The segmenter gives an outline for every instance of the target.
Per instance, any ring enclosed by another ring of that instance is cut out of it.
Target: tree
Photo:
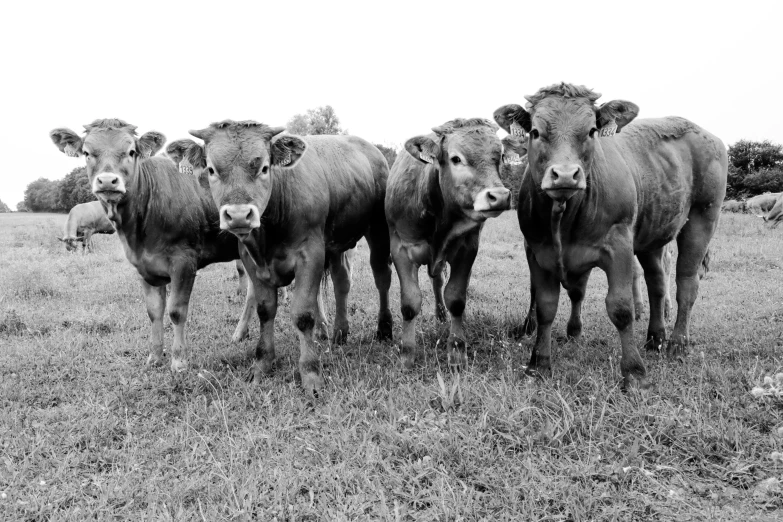
[[[783,145],[773,143],[768,140],[760,141],[740,140],[728,148],[729,162],[740,171],[746,174],[766,168],[771,168],[783,166]]]
[[[29,210],[34,212],[59,211],[65,209],[59,205],[59,183],[56,181],[52,181],[45,178],[41,178],[30,183],[25,190],[24,199],[24,203]]]
[[[86,168],[82,166],[74,169],[59,182],[58,202],[60,207],[65,210],[69,210],[78,204],[84,203],[96,200],[96,199],[90,188],[89,180],[86,172]]]
[[[330,105],[307,110],[307,114],[297,114],[292,117],[287,124],[287,131],[293,134],[306,135],[328,135],[345,134],[345,132],[340,126],[339,120],[334,110]]]
[[[376,148],[378,148],[384,156],[386,158],[389,168],[391,168],[395,161],[398,154],[398,150],[379,144],[374,144]]]
[[[0,201],[0,213],[6,213],[11,212],[11,210],[1,199]]]
[[[783,190],[783,145],[773,143],[768,140],[760,141],[740,140],[728,148],[729,163],[726,198],[730,199],[748,197],[769,191],[778,192]]]
[[[18,202],[16,208],[18,212],[26,212],[29,210],[24,202],[24,201]]]

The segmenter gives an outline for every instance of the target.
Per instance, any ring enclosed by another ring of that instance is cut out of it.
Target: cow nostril
[[[555,180],[559,179],[559,176],[557,172],[558,171],[552,170],[552,175],[554,179]]]
[[[252,219],[253,213],[252,209],[250,210],[249,210],[246,216],[246,220],[251,221]]]
[[[117,185],[118,181],[118,178],[113,178],[111,181],[112,185]]]
[[[488,192],[487,195],[489,202],[493,203],[497,201],[497,196],[491,192]]]

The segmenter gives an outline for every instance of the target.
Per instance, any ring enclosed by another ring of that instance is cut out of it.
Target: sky
[[[783,2],[749,0],[738,2],[667,1],[646,2],[584,1],[448,1],[346,2],[342,1],[212,2],[93,2],[72,0],[68,2],[15,2],[4,8],[0,28],[0,89],[0,147],[5,169],[0,181],[0,199],[14,209],[28,183],[39,178],[60,179],[84,161],[62,155],[47,136],[50,130],[63,126],[82,133],[82,126],[98,118],[121,118],[137,126],[140,134],[155,129],[173,140],[188,137],[188,131],[225,119],[251,119],[282,127],[293,115],[323,105],[331,104],[345,129],[372,142],[399,147],[409,138],[456,117],[490,117],[498,106],[524,102],[523,96],[560,80],[585,85],[603,94],[599,103],[621,98],[640,105],[640,117],[685,116],[718,136],[728,145],[740,139],[783,141],[783,52],[780,36]]]

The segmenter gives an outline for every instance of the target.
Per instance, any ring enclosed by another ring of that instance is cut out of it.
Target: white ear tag
[[[521,125],[520,125],[515,121],[511,123],[510,128],[510,133],[511,135],[516,137],[525,138],[526,134],[524,130]]]
[[[291,149],[286,149],[286,154],[284,158],[280,161],[280,165],[282,166],[286,166],[292,163],[292,154],[290,150]]]
[[[419,154],[420,159],[425,162],[430,164],[434,163],[434,157],[430,154],[422,150]]]
[[[616,122],[612,121],[603,126],[600,132],[600,137],[609,137],[615,135],[618,127]]]
[[[76,150],[72,145],[66,145],[64,148],[64,153],[69,157],[79,157],[80,154]]]

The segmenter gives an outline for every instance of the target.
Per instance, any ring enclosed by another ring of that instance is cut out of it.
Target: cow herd
[[[722,210],[728,212],[734,212],[736,213],[747,212],[763,218],[765,222],[770,223],[773,227],[783,221],[783,192],[777,193],[766,193],[749,198],[746,200],[727,200],[723,203]]]
[[[618,331],[622,349],[621,370],[625,387],[650,386],[632,331],[639,308],[639,282],[643,272],[651,305],[646,347],[680,357],[688,345],[690,312],[698,294],[699,272],[716,228],[726,188],[727,154],[721,140],[689,121],[677,117],[635,120],[639,107],[622,99],[595,105],[600,95],[584,87],[562,83],[547,87],[526,98],[527,106],[507,105],[495,110],[494,119],[455,119],[408,140],[391,168],[377,147],[354,136],[296,136],[255,121],[223,121],[189,132],[202,143],[189,139],[173,141],[159,157],[166,137],[154,131],[137,136],[135,127],[119,119],[95,120],[81,136],[65,127],[53,130],[49,136],[62,153],[84,157],[91,187],[141,280],[152,331],[148,364],[163,363],[163,319],[166,308],[175,329],[170,365],[173,372],[187,369],[186,319],[196,271],[212,263],[241,260],[249,280],[244,312],[233,338],[244,336],[254,306],[261,326],[250,377],[256,382],[275,367],[274,324],[278,306],[278,290],[292,283],[291,318],[301,346],[298,368],[304,390],[315,395],[322,386],[317,336],[327,333],[318,291],[327,272],[333,281],[336,305],[332,342],[344,342],[349,334],[347,305],[351,282],[351,251],[365,237],[378,296],[377,339],[392,340],[393,314],[388,305],[393,263],[401,285],[401,362],[410,369],[417,361],[416,324],[422,301],[417,272],[425,264],[434,290],[437,318],[450,320],[448,364],[457,370],[467,363],[467,339],[462,325],[470,277],[484,222],[510,208],[512,195],[499,179],[504,154],[527,155],[529,163],[519,194],[517,210],[530,270],[531,306],[525,326],[537,332],[527,373],[535,375],[551,373],[551,331],[562,285],[572,303],[566,334],[577,339],[582,335],[581,308],[591,269],[600,267],[608,277],[607,313]],[[667,339],[669,243],[677,240],[677,316],[672,335]],[[502,140],[497,137],[498,125],[510,134]],[[448,281],[444,281],[445,264],[450,266]]]

